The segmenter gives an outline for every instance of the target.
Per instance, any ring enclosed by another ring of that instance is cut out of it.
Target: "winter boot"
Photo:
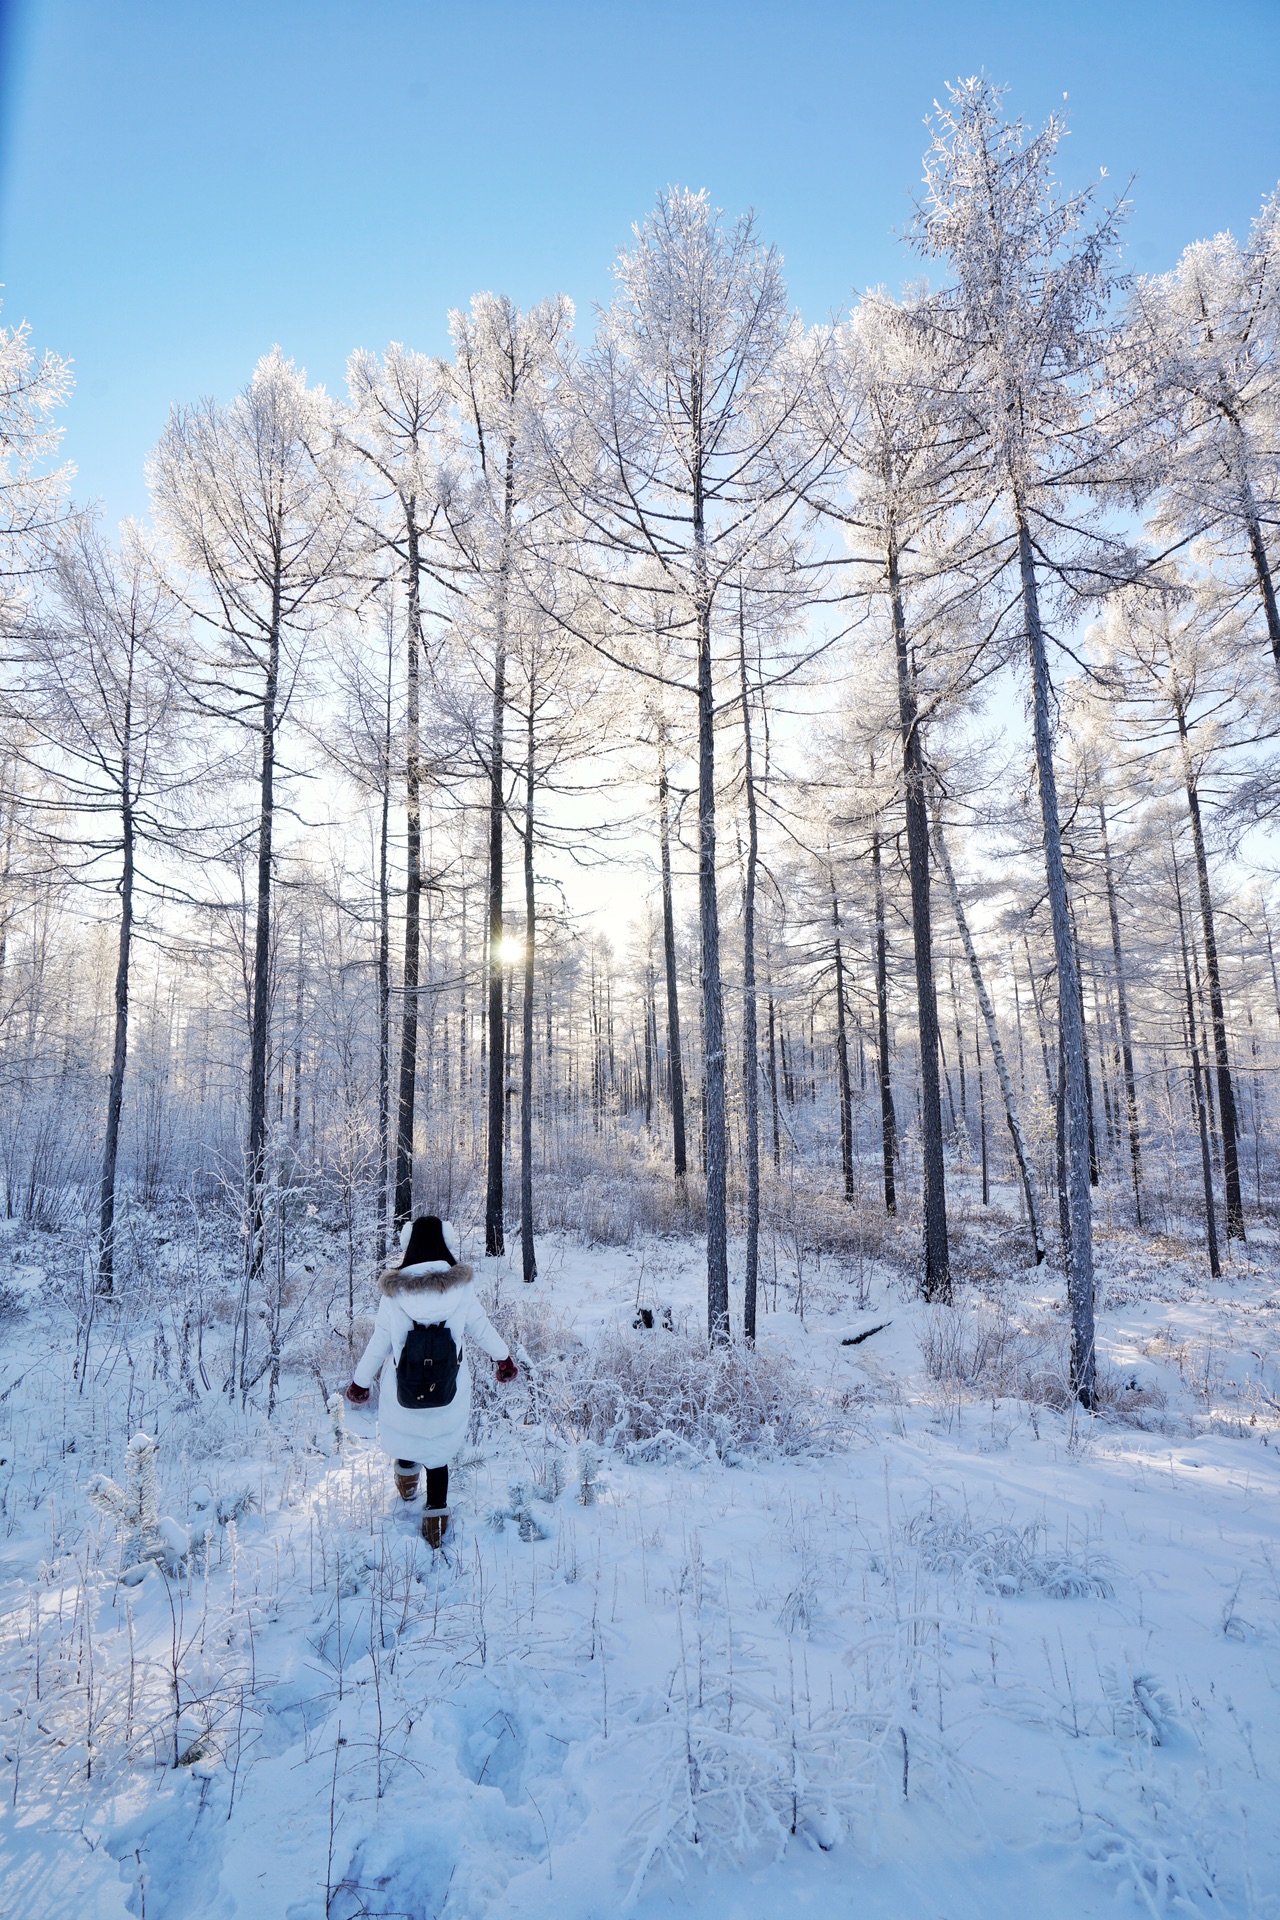
[[[419,1487],[419,1469],[417,1465],[407,1466],[397,1460],[394,1471],[395,1486],[400,1496],[405,1502],[412,1501],[417,1495]]]
[[[432,1549],[441,1549],[449,1528],[449,1514],[447,1509],[427,1509],[422,1518],[422,1537]]]

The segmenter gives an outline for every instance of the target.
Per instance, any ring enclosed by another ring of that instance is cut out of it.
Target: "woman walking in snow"
[[[373,1381],[381,1369],[378,1415],[378,1444],[393,1459],[395,1484],[403,1501],[416,1498],[420,1469],[426,1468],[426,1508],[422,1523],[422,1535],[433,1548],[441,1547],[448,1528],[448,1468],[467,1432],[471,1402],[471,1374],[463,1343],[467,1332],[495,1362],[497,1380],[506,1383],[518,1372],[507,1345],[489,1319],[476,1294],[471,1266],[459,1262],[460,1242],[453,1224],[433,1216],[422,1216],[405,1225],[401,1233],[402,1263],[381,1275],[381,1295],[372,1333],[345,1394],[351,1404],[367,1403]]]

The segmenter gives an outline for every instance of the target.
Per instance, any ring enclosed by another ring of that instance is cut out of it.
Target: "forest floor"
[[[667,1913],[768,1920],[780,1912],[960,1920],[1034,1906],[1039,1920],[1108,1913],[1280,1916],[1280,1262],[1258,1244],[1213,1286],[1189,1247],[1117,1234],[1099,1240],[1100,1329],[1108,1407],[1094,1418],[1062,1404],[1060,1273],[1018,1271],[994,1256],[956,1311],[924,1307],[892,1263],[814,1260],[767,1275],[757,1360],[731,1353],[712,1415],[688,1404],[702,1289],[697,1244],[668,1240],[606,1251],[548,1238],[537,1288],[524,1292],[513,1262],[481,1262],[481,1280],[527,1361],[515,1386],[478,1393],[479,1441],[454,1483],[456,1518],[448,1552],[431,1555],[395,1495],[367,1413],[350,1414],[340,1445],[308,1373],[292,1374],[274,1421],[173,1383],[153,1332],[101,1336],[83,1392],[73,1377],[75,1330],[48,1293],[35,1242],[12,1231],[15,1302],[0,1335],[0,1910],[52,1920],[321,1920],[361,1915],[542,1920]],[[85,1496],[91,1473],[121,1474],[128,1431],[144,1423],[159,1438],[163,1510],[207,1540],[125,1585],[112,1523]]]

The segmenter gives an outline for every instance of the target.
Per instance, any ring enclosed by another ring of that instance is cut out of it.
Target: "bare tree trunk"
[[[486,1254],[493,1256],[504,1252],[504,1138],[506,1065],[503,995],[503,917],[504,737],[506,691],[507,609],[511,530],[515,498],[514,441],[508,441],[504,493],[502,556],[499,571],[489,765],[488,1029],[487,1175],[485,1229]]]
[[[1036,1016],[1037,1030],[1040,1046],[1047,1101],[1052,1104],[1056,1097],[1056,1081],[1051,1068],[1047,1033],[1046,1018],[1036,983],[1026,927],[1024,924],[1023,934],[1024,954],[1027,965],[1033,1010]]]
[[[116,1178],[119,1135],[127,1061],[131,948],[133,921],[135,830],[131,793],[131,728],[132,702],[130,689],[125,701],[122,749],[121,793],[122,867],[119,892],[121,903],[114,1002],[114,1030],[100,1181],[98,1254],[96,1288],[100,1295],[111,1296],[114,1286]]]
[[[265,1208],[268,1058],[270,1021],[273,846],[274,814],[274,762],[280,650],[280,586],[278,578],[273,589],[272,616],[268,639],[267,668],[262,701],[258,841],[250,1055],[250,1096],[246,1157],[248,1233],[246,1283],[243,1289],[240,1382],[242,1394],[248,1391],[248,1329],[252,1286],[261,1278],[265,1260]]]
[[[1073,901],[1069,903],[1069,917],[1076,960],[1076,977],[1080,1027],[1082,1040],[1088,1140],[1090,1186],[1095,1187],[1099,1184],[1100,1172],[1098,1156],[1090,1052],[1083,994],[1083,972],[1077,920]]]
[[[1187,1035],[1192,1067],[1193,1093],[1197,1118],[1206,1219],[1207,1243],[1211,1278],[1219,1278],[1221,1270],[1213,1185],[1213,1176],[1205,1098],[1205,1079],[1202,1075],[1185,919],[1175,843],[1171,847],[1171,859],[1178,916],[1185,993]]]
[[[1278,1025],[1280,1023],[1280,976],[1278,976],[1271,929],[1265,909],[1261,909],[1261,916],[1264,929],[1273,989],[1273,1001],[1276,1009]]]
[[[1128,1136],[1135,1203],[1135,1224],[1142,1228],[1142,1189],[1141,1146],[1132,1037],[1125,969],[1112,858],[1104,803],[1100,797],[1098,808],[1113,957],[1115,970]]]
[[[532,1150],[535,946],[536,931],[534,853],[535,736],[534,690],[530,682],[526,737],[525,800],[523,831],[523,852],[525,907],[525,936],[522,1023],[521,1140],[521,1243],[523,1280],[532,1284],[537,1273],[534,1237]]]
[[[393,651],[389,626],[381,768],[381,794],[378,863],[378,934],[376,967],[378,1003],[378,1103],[377,1256],[380,1266],[386,1262],[390,1163],[390,932],[389,823],[390,809]]]
[[[302,1099],[301,1095],[304,986],[304,956],[303,929],[299,924],[295,992],[290,1130],[293,1155],[297,1157],[300,1143]]]
[[[1094,1320],[1094,1283],[1088,1115],[1084,1060],[1084,1037],[1076,951],[1071,927],[1054,766],[1051,721],[1052,690],[1040,612],[1033,550],[1020,499],[1015,502],[1023,606],[1033,683],[1033,728],[1044,837],[1046,879],[1058,972],[1062,1061],[1063,1126],[1066,1191],[1069,1223],[1068,1292],[1072,1324],[1071,1385],[1083,1405],[1092,1406],[1095,1397],[1096,1363]]]
[[[1036,1188],[1031,1158],[1018,1114],[1013,1085],[1002,1043],[993,1004],[987,991],[951,861],[941,821],[935,813],[933,830],[935,852],[944,878],[978,1004],[983,1020],[1005,1107],[1007,1122],[1026,1202],[1036,1264],[1042,1264],[1046,1254],[1038,1193]]]
[[[948,1301],[951,1295],[939,1071],[939,1033],[931,938],[929,843],[924,767],[917,698],[906,627],[896,544],[891,537],[887,555],[891,612],[896,656],[917,1000],[921,1088],[924,1249],[923,1293],[926,1299]]]
[[[741,588],[739,594],[739,660],[744,742],[745,789],[748,821],[748,841],[744,896],[743,1052],[746,1134],[746,1234],[744,1274],[744,1338],[752,1343],[756,1338],[760,1196],[759,1111],[759,1076],[755,950],[755,931],[758,848],[758,826],[752,744],[750,701],[747,677],[744,608]]]
[[[878,815],[873,826],[871,847],[875,910],[875,982],[877,1013],[877,1075],[880,1099],[882,1142],[883,1185],[886,1213],[891,1217],[896,1215],[895,1161],[897,1149],[896,1115],[892,1091],[887,993],[887,940],[880,829]]]
[[[772,972],[770,967],[770,988],[768,999],[769,1075],[771,1114],[772,1159],[775,1170],[780,1169],[781,1160],[780,1143],[780,1113],[778,1089],[778,1059],[775,1002],[772,987]]]
[[[977,1075],[979,1106],[981,1187],[983,1207],[990,1205],[990,1190],[985,1097],[985,1081],[979,1033],[975,1027],[975,1058]]]
[[[1280,615],[1272,572],[1267,554],[1255,495],[1250,479],[1243,430],[1238,416],[1232,408],[1224,407],[1223,411],[1233,427],[1236,446],[1242,517],[1244,521],[1250,553],[1262,599],[1267,631],[1276,668],[1280,673]]]
[[[420,571],[416,515],[411,506],[408,516],[406,660],[407,696],[405,766],[407,831],[404,946],[402,977],[402,1018],[397,1119],[394,1221],[397,1230],[413,1216],[413,1194],[422,874],[421,861],[420,677],[421,640]]]
[[[646,968],[644,1006],[643,1099],[646,1132],[652,1132],[654,1113],[654,1063],[656,1043],[656,983],[653,962],[652,937],[650,933]]]
[[[1238,1162],[1238,1118],[1229,1063],[1220,967],[1197,781],[1192,762],[1184,707],[1179,699],[1175,710],[1182,752],[1184,784],[1192,833],[1209,993],[1222,1145],[1227,1239],[1246,1240]]]
[[[715,1343],[726,1343],[730,1336],[727,1249],[727,1161],[726,1072],[716,853],[715,718],[711,592],[706,555],[699,381],[695,380],[692,471],[698,718],[699,882],[704,1086],[703,1116],[706,1180],[707,1303],[709,1338]]]
[[[956,1051],[960,1104],[960,1120],[967,1130],[968,1117],[966,1072],[964,1058],[964,1038],[955,980],[954,955],[948,954],[948,977],[956,1043]]]
[[[831,896],[835,975],[837,1034],[837,1063],[840,1109],[841,1154],[843,1193],[846,1202],[852,1202],[854,1198],[853,1145],[852,1136],[852,1096],[849,1063],[845,998],[845,977],[839,905],[833,871],[829,875]]]
[[[714,748],[714,701],[712,679],[709,609],[699,643],[699,870],[704,1078],[703,1122],[705,1143],[707,1230],[707,1289],[708,1333],[713,1342],[722,1343],[729,1339],[727,1241],[725,1044],[716,875],[716,834]]]
[[[681,1050],[678,990],[669,832],[669,793],[666,760],[665,722],[658,735],[658,790],[663,929],[668,1045],[668,1075],[673,1127],[673,1170],[678,1181],[684,1182],[687,1172],[687,1155],[684,1082]]]

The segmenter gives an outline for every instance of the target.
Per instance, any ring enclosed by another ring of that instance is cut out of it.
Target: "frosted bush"
[[[793,1454],[827,1443],[829,1417],[804,1377],[784,1353],[739,1344],[712,1346],[704,1336],[645,1329],[608,1329],[587,1345],[541,1303],[521,1299],[518,1304],[494,1300],[490,1311],[521,1362],[531,1417],[580,1442],[625,1447],[639,1458],[727,1458],[750,1451]],[[513,1414],[510,1390],[495,1389],[484,1368],[474,1379],[477,1419]]]
[[[1033,1326],[1018,1322],[1004,1299],[973,1298],[955,1306],[935,1306],[928,1310],[921,1339],[922,1355],[928,1375],[939,1383],[994,1397],[1018,1397],[1052,1401],[1068,1378],[1065,1333],[1054,1326]]]
[[[566,1366],[561,1408],[576,1432],[597,1443],[628,1445],[653,1457],[685,1447],[722,1458],[755,1449],[793,1453],[814,1445],[821,1431],[817,1410],[792,1363],[782,1354],[741,1346],[715,1347],[704,1339],[662,1337],[626,1332],[608,1332]]]
[[[625,1166],[602,1173],[595,1162],[582,1164],[581,1169],[557,1167],[555,1177],[544,1182],[540,1191],[537,1223],[539,1232],[564,1231],[592,1246],[624,1246],[644,1236],[682,1234],[700,1231],[704,1225],[705,1195],[700,1183],[691,1177],[683,1192],[669,1173],[644,1166]]]
[[[1167,1745],[1176,1732],[1178,1724],[1174,1707],[1169,1695],[1152,1674],[1109,1665],[1100,1670],[1103,1690],[1111,1710],[1113,1731],[1117,1737],[1137,1739],[1154,1746]]]
[[[534,1490],[528,1480],[520,1480],[512,1483],[509,1489],[509,1506],[492,1509],[488,1521],[495,1531],[502,1532],[508,1520],[515,1523],[520,1541],[531,1543],[547,1539],[550,1535],[550,1528],[538,1519],[533,1510]]]
[[[1113,1592],[1111,1582],[1096,1570],[1079,1566],[1064,1556],[1038,1550],[1039,1530],[1035,1525],[1019,1528],[999,1523],[978,1527],[968,1518],[937,1509],[908,1523],[907,1536],[917,1550],[922,1568],[931,1573],[950,1573],[988,1592],[1009,1596],[1034,1592],[1053,1598],[1108,1598]]]

